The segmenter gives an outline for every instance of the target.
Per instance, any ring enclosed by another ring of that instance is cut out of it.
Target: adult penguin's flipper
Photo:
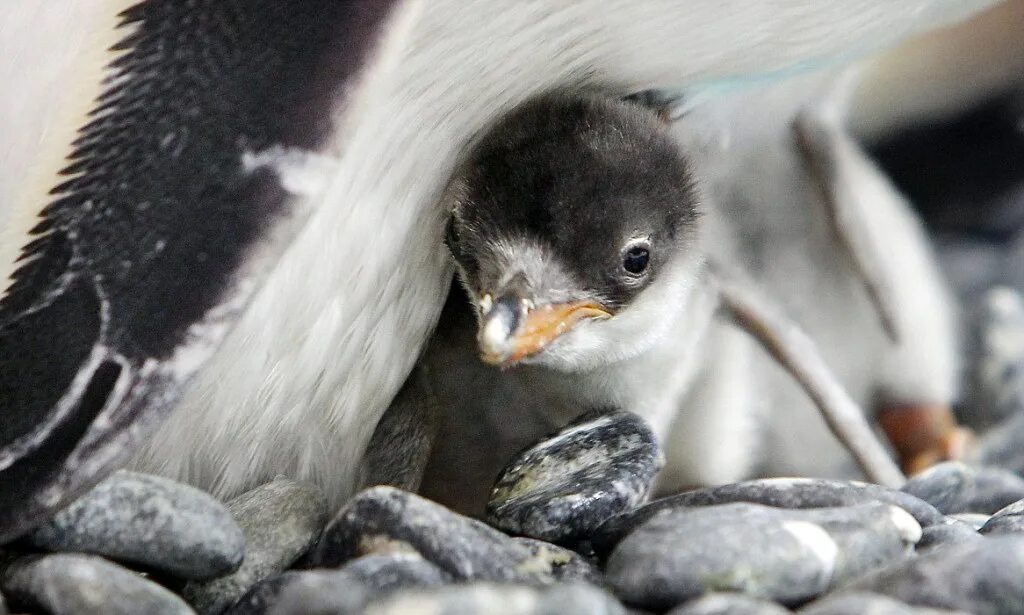
[[[305,171],[333,160],[338,111],[358,97],[359,76],[385,52],[387,23],[396,18],[395,2],[325,2],[314,0],[203,0],[180,2],[149,0],[123,10],[102,94],[66,155],[67,165],[49,203],[15,203],[14,207],[35,207],[40,217],[29,233],[0,310],[0,544],[20,534],[122,462],[159,416],[175,402],[183,385],[215,349],[267,270],[305,219],[318,186]]]

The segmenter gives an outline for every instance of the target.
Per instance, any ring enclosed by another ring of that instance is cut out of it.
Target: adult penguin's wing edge
[[[7,204],[8,234],[15,220],[39,216],[18,241],[23,247],[0,308],[0,545],[24,532],[120,464],[216,348],[266,273],[300,227],[338,156],[337,120],[344,106],[358,104],[360,77],[387,64],[388,34],[404,13],[400,2],[323,2],[316,0],[201,0],[180,3],[149,0],[132,5],[107,1],[97,11],[111,11],[119,39],[111,52],[100,95],[70,148],[62,153],[67,163],[48,201]]]

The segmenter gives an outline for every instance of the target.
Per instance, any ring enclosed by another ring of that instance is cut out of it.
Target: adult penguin
[[[589,85],[624,94],[648,88],[705,84],[727,76],[758,76],[892,44],[910,33],[966,17],[995,0],[816,3],[678,0],[509,3],[478,0],[339,2],[328,0],[106,0],[74,0],[59,7],[17,5],[6,9],[4,38],[13,77],[31,74],[30,63],[81,35],[82,47],[65,52],[54,88],[6,86],[11,98],[33,91],[41,97],[5,121],[7,152],[0,275],[11,280],[0,310],[0,543],[12,539],[124,463],[173,408],[173,419],[152,440],[142,466],[226,495],[283,472],[320,483],[336,504],[349,494],[360,457],[379,417],[405,378],[438,315],[451,272],[442,243],[443,215],[436,202],[447,176],[472,136],[504,112],[541,91],[568,85]],[[55,19],[45,33],[34,29],[42,12]]]

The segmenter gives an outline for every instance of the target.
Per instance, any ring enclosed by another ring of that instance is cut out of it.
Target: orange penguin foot
[[[973,432],[957,424],[950,407],[942,405],[924,405],[901,404],[882,407],[877,414],[877,420],[897,453],[903,471],[911,476],[939,462],[963,459],[973,439]]]

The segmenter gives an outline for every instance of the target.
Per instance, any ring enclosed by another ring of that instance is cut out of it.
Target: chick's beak
[[[490,364],[508,366],[540,351],[583,320],[609,318],[612,314],[594,301],[583,301],[535,306],[513,292],[494,300],[486,294],[481,301],[481,317],[478,338],[482,360]]]

